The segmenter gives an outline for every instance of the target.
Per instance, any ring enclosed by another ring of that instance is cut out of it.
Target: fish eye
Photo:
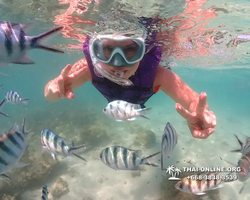
[[[103,111],[106,112],[106,108],[104,108]]]

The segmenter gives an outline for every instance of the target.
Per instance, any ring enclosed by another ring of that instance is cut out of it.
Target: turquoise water
[[[173,188],[176,182],[167,180],[169,175],[159,169],[146,166],[142,172],[128,171],[121,171],[117,172],[107,167],[98,159],[101,150],[111,145],[120,145],[143,150],[143,154],[147,155],[160,150],[162,132],[168,120],[177,130],[179,136],[177,144],[172,158],[166,161],[165,165],[188,166],[230,166],[219,159],[222,157],[236,164],[241,155],[228,152],[239,146],[233,134],[244,134],[249,136],[249,126],[250,112],[249,101],[250,97],[249,66],[249,43],[243,43],[233,47],[225,47],[228,41],[240,34],[247,34],[248,30],[250,5],[248,1],[208,1],[199,8],[206,9],[217,7],[216,16],[204,21],[208,23],[204,27],[200,22],[190,29],[182,31],[181,39],[184,35],[193,36],[194,48],[201,43],[197,36],[187,35],[202,28],[230,31],[231,37],[220,44],[213,45],[205,56],[197,53],[199,50],[192,52],[186,49],[183,53],[178,52],[175,54],[188,54],[187,58],[181,59],[176,55],[170,55],[170,61],[174,63],[172,70],[177,74],[193,89],[198,93],[205,91],[208,95],[208,102],[211,110],[216,114],[217,120],[216,132],[204,141],[192,137],[184,119],[176,113],[173,100],[161,92],[151,98],[145,105],[153,108],[147,115],[151,120],[139,119],[133,122],[118,123],[106,117],[102,111],[107,103],[105,98],[88,82],[74,92],[76,98],[72,100],[63,99],[57,102],[47,102],[44,97],[44,88],[48,81],[56,77],[67,64],[73,64],[84,56],[80,47],[85,32],[96,28],[90,23],[109,18],[107,13],[118,6],[125,12],[130,11],[129,16],[140,16],[168,18],[173,17],[183,12],[188,5],[183,1],[160,1],[156,3],[138,1],[134,2],[128,1],[45,1],[41,3],[34,0],[20,2],[0,0],[1,20],[16,22],[36,21],[37,23],[28,35],[35,35],[50,29],[56,25],[69,25],[72,29],[70,33],[68,26],[62,35],[51,40],[54,45],[64,50],[65,54],[56,54],[40,50],[31,50],[28,54],[36,63],[32,65],[19,65],[11,64],[0,69],[4,73],[10,76],[0,76],[0,84],[4,84],[0,93],[3,99],[7,91],[15,90],[24,98],[30,98],[28,106],[5,104],[2,111],[8,114],[10,118],[1,117],[0,126],[1,133],[10,129],[16,121],[21,127],[22,118],[26,118],[27,130],[33,132],[28,138],[30,146],[22,158],[23,162],[30,163],[27,167],[13,169],[8,175],[14,180],[10,182],[0,179],[0,199],[35,200],[40,198],[42,185],[48,185],[49,199],[104,200],[120,199],[143,200],[152,200],[203,199],[194,195],[181,192]],[[40,133],[43,128],[48,128],[66,139],[68,145],[73,140],[78,144],[87,144],[87,148],[81,155],[88,160],[87,164],[73,157],[71,161],[64,159],[55,162],[47,151],[41,155]],[[219,200],[237,199],[246,200],[250,199],[249,182],[242,193],[238,194],[243,184],[236,181],[226,184],[222,189],[210,191],[204,199]],[[153,158],[157,162],[159,157]]]

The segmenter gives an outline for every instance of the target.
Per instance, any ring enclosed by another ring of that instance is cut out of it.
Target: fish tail
[[[28,135],[29,133],[28,131],[27,133],[26,126],[26,122],[24,117],[22,124],[22,132],[24,135]]]
[[[143,109],[138,109],[137,111],[137,115],[147,119],[150,119],[144,115],[145,112],[153,108],[141,108]]]
[[[84,145],[80,145],[78,146],[73,146],[69,148],[68,152],[73,155],[87,162],[87,160],[79,155],[71,151],[73,151],[81,148],[85,148],[86,150],[86,146]]]
[[[244,144],[239,138],[236,134],[235,136],[236,138],[241,147],[241,149],[239,150],[234,150],[231,152],[242,152]]]
[[[165,170],[164,167],[164,156],[162,151],[161,153],[161,170]]]
[[[231,162],[221,158],[220,156],[220,158],[221,160],[233,166],[237,167],[237,165]]]
[[[24,99],[22,99],[21,102],[26,105],[28,105],[28,100],[30,99],[26,98]]]
[[[153,154],[143,157],[141,161],[141,164],[148,165],[155,167],[161,168],[160,167],[162,166],[160,165],[149,161],[149,158],[153,157],[161,153],[161,151],[160,151],[158,152],[157,152]]]
[[[77,157],[87,162],[87,160],[79,155],[73,152],[70,153]]]
[[[46,200],[48,197],[48,192],[47,187],[45,184],[42,188],[42,193],[41,200]]]
[[[2,72],[0,72],[1,75],[9,76],[9,75]],[[1,67],[1,66],[0,65],[0,67]]]
[[[0,114],[5,116],[8,117],[9,117],[9,116],[1,111],[1,109],[5,101],[5,99],[3,99],[0,103]]]
[[[47,40],[55,36],[55,34],[58,34],[63,28],[63,26],[60,26],[41,34],[40,35],[31,37],[30,46],[33,48],[37,48],[42,49],[56,53],[65,53],[61,50],[59,50],[52,47],[50,47],[46,44],[46,40]]]
[[[5,174],[1,174],[0,176],[9,181],[12,181],[12,179],[8,176]]]

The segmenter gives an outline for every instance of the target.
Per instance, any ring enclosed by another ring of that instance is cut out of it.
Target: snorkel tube
[[[122,77],[117,74],[110,71],[101,66],[101,63],[98,62],[94,63],[93,61],[93,66],[95,67],[96,71],[104,77],[119,85],[126,87],[132,87],[133,85],[132,81],[131,81],[128,79]]]

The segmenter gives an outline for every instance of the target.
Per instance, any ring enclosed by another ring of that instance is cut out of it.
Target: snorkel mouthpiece
[[[102,65],[98,62],[94,63],[93,64],[98,73],[102,75],[104,77],[119,85],[126,87],[131,87],[133,86],[133,82],[128,79],[124,78],[123,79],[124,72],[115,71],[114,73],[101,66]]]

